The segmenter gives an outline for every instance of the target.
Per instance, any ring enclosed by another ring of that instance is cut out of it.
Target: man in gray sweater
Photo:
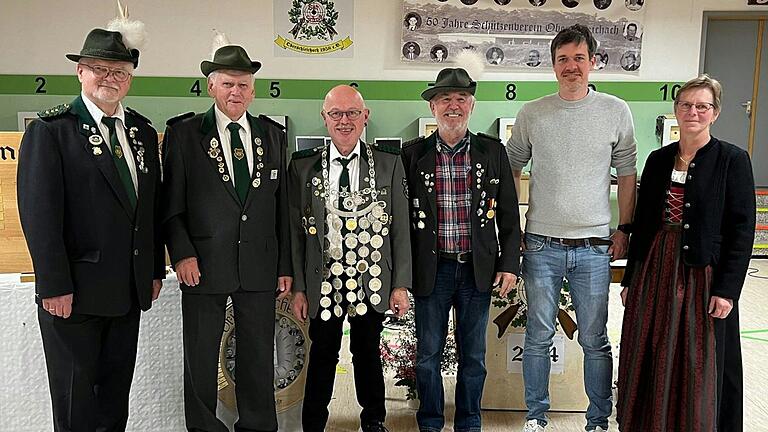
[[[606,328],[611,261],[625,255],[635,202],[636,162],[636,145],[631,114],[626,103],[618,98],[588,88],[588,78],[595,62],[596,41],[585,26],[575,25],[558,32],[551,45],[553,68],[559,84],[559,92],[525,104],[519,112],[507,150],[517,187],[523,167],[531,160],[530,195],[524,246],[522,274],[526,284],[528,312],[523,362],[526,402],[529,410],[524,432],[541,432],[545,430],[550,400],[548,391],[550,367],[549,349],[552,344],[563,278],[568,279],[578,324],[578,340],[584,351],[584,375],[585,389],[590,401],[586,415],[588,431],[606,431],[611,410],[612,355]],[[613,166],[618,176],[619,227],[610,237],[610,173]]]

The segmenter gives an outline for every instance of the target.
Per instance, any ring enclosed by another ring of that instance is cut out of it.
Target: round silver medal
[[[324,309],[321,313],[321,315],[320,316],[323,321],[327,321],[330,320],[331,316],[331,311],[327,309]]]
[[[370,275],[374,277],[378,277],[381,273],[381,267],[377,264],[373,264],[375,265],[370,266],[369,271]]]
[[[378,233],[382,230],[383,226],[381,222],[377,220],[372,223],[372,228],[374,232]]]
[[[354,291],[348,291],[346,295],[346,298],[348,302],[353,303],[357,300],[357,296]]]
[[[333,275],[338,276],[342,274],[343,272],[343,267],[341,263],[336,262],[331,265],[330,270]]]
[[[364,230],[369,228],[371,223],[366,217],[360,217],[359,220],[358,224],[360,228]]]
[[[321,297],[321,298],[319,303],[322,308],[328,308],[330,307],[332,303],[330,298],[326,296]]]
[[[370,280],[369,285],[370,290],[375,292],[380,290],[382,286],[382,283],[380,279],[376,277],[375,277]]]
[[[348,290],[352,291],[356,289],[358,285],[357,281],[354,279],[349,279],[345,282],[345,286]]]
[[[370,303],[375,306],[381,303],[381,297],[379,294],[375,293],[373,293],[369,298]]]
[[[341,317],[343,313],[343,310],[340,305],[336,304],[338,305],[334,306],[334,310],[333,312],[336,317]]]
[[[354,249],[358,244],[358,238],[356,235],[349,233],[346,237],[344,241],[345,246],[349,249]]]
[[[379,235],[377,234],[372,237],[370,241],[370,244],[373,248],[378,249],[382,247],[384,242],[383,243],[383,238]]]
[[[369,233],[366,231],[362,231],[358,236],[357,240],[362,244],[366,244],[370,241],[371,237]]]
[[[337,290],[339,290],[341,289],[343,285],[342,281],[338,278],[334,278],[332,281],[333,288]]]
[[[330,249],[329,254],[334,260],[341,260],[341,259],[343,255],[342,249],[338,247],[335,247]]]
[[[379,262],[380,261],[382,257],[380,252],[377,250],[372,253],[371,254],[371,261],[375,262]]]
[[[346,267],[345,272],[350,278],[354,277],[357,273],[357,270],[355,266],[348,266],[350,267]]]
[[[362,246],[358,248],[358,255],[362,258],[366,258],[370,253],[369,249],[365,246]]]
[[[330,283],[326,281],[325,281],[321,283],[321,289],[320,291],[322,295],[327,295],[332,291],[332,287]]]
[[[355,309],[358,315],[364,315],[367,311],[367,307],[365,303],[358,303]]]

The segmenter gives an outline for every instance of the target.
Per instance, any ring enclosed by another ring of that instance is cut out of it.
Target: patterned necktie
[[[232,159],[235,188],[240,201],[244,204],[248,191],[248,187],[250,180],[248,165],[244,147],[239,132],[241,126],[237,123],[231,122],[227,127],[230,132],[231,140]]]
[[[350,177],[349,173],[348,164],[358,155],[354,153],[351,157],[347,158],[341,157],[337,157],[335,160],[339,162],[342,166],[342,170],[339,179],[339,193],[338,208],[341,210],[348,211],[352,209],[346,209],[343,205],[344,198],[341,194],[342,191],[351,192],[350,187]]]
[[[102,123],[107,126],[109,130],[111,150],[114,162],[118,172],[121,181],[125,189],[132,208],[136,208],[137,196],[133,181],[121,146],[118,139],[116,129],[116,122],[117,118],[113,117],[102,117]]]

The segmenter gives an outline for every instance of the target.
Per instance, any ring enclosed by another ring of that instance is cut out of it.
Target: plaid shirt
[[[437,134],[435,186],[438,220],[438,243],[439,251],[443,252],[458,253],[471,251],[471,228],[470,213],[472,196],[471,189],[471,163],[469,150],[470,146],[469,133],[453,148],[446,145]]]

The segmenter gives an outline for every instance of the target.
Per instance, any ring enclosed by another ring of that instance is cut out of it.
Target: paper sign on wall
[[[512,333],[507,336],[507,373],[522,373],[523,353],[524,349],[525,337],[525,333]],[[565,354],[564,336],[561,334],[556,334],[553,339],[553,345],[550,347],[549,354],[551,365],[550,374],[561,374],[564,372],[565,360]]]

